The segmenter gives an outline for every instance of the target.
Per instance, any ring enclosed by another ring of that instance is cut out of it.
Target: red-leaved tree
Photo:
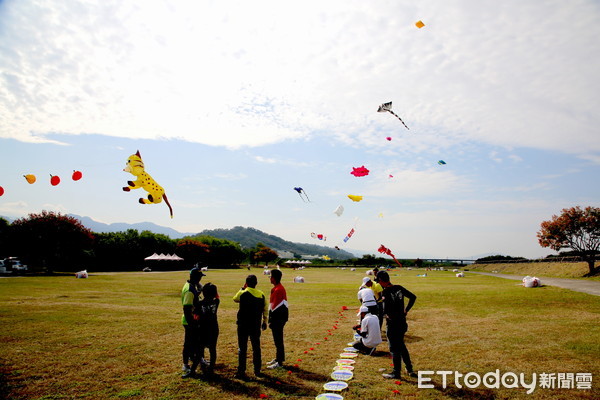
[[[595,268],[595,259],[600,251],[600,208],[594,207],[587,207],[584,209],[578,206],[575,207],[565,208],[559,216],[554,215],[551,220],[542,222],[540,231],[537,234],[539,244],[543,247],[548,247],[557,251],[564,249],[569,248],[581,254],[581,255],[588,264],[589,272],[586,276],[591,276],[599,273],[600,269]]]
[[[205,264],[209,253],[209,246],[196,240],[190,239],[182,239],[177,243],[176,250],[176,254],[184,259],[186,264],[190,266],[197,264]]]
[[[72,217],[58,213],[43,211],[39,214],[31,214],[27,217],[15,220],[11,225],[12,243],[17,256],[21,256],[35,267],[45,269],[50,272],[54,270],[69,271],[83,269],[90,256],[92,250],[94,238],[92,231],[82,225],[80,221]]]

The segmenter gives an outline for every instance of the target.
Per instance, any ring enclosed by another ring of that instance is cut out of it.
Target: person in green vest
[[[195,305],[200,301],[198,297],[202,287],[200,283],[201,278],[206,275],[198,268],[196,267],[190,270],[189,280],[183,286],[181,293],[181,298],[183,310],[183,314],[181,318],[182,324],[184,328],[184,339],[182,355],[183,363],[182,369],[183,373],[181,377],[186,378],[195,375],[195,368],[198,363],[199,352],[198,329],[198,322],[193,315]],[[192,361],[192,368],[187,364]]]

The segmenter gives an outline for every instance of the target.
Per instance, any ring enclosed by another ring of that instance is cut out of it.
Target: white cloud
[[[419,135],[411,149],[418,151],[470,141],[506,146],[522,146],[578,153],[593,159],[600,148],[596,129],[598,122],[600,52],[597,46],[599,9],[594,1],[560,2],[481,1],[372,3],[359,1],[329,2],[306,1],[296,5],[288,2],[169,2],[165,1],[80,3],[5,1],[0,8],[3,30],[0,34],[0,136],[42,142],[52,131],[70,134],[93,133],[134,138],[174,138],[226,147],[257,146],[315,134],[326,135],[363,147],[378,146],[380,136],[394,135],[393,145],[402,143],[397,132],[405,130],[393,116],[375,113],[379,103],[393,100],[395,110],[412,129],[400,135]],[[422,30],[413,26],[418,18],[427,24]]]

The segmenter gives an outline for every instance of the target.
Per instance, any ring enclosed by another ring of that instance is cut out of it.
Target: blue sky
[[[292,241],[343,247],[374,254],[381,243],[393,250],[397,257],[465,257],[490,253],[537,258],[554,252],[540,247],[535,236],[541,222],[567,206],[600,206],[600,94],[599,3],[595,1],[477,1],[345,1],[288,3],[279,1],[231,2],[108,1],[99,3],[7,0],[0,2],[0,184],[6,192],[0,199],[0,216],[21,217],[44,209],[87,216],[104,223],[149,221],[185,232],[198,232],[204,229],[250,226]],[[139,149],[148,171],[165,189],[176,215],[170,220],[166,205],[138,205],[142,190],[125,193],[121,189],[132,176],[122,171],[128,156]],[[407,130],[390,113],[376,113],[378,105],[388,101],[411,129]],[[363,165],[372,172],[358,179],[349,171]],[[302,186],[312,202],[304,203],[292,188]],[[73,170],[82,170],[84,178],[76,183],[69,178]],[[61,176],[61,184],[53,188],[49,183],[50,174]],[[29,186],[22,175],[35,174],[39,181]],[[310,232],[325,234],[327,242],[313,241]],[[341,241],[353,226],[357,231],[346,245]],[[365,196],[359,204],[348,200],[348,194]],[[341,217],[332,213],[339,204],[346,209]],[[413,24],[420,19],[426,24],[421,30]]]

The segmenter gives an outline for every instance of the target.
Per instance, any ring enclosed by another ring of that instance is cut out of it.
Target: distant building
[[[317,259],[321,258],[321,256],[317,255],[301,255],[300,258],[308,260]]]
[[[279,258],[283,258],[288,259],[294,258],[294,253],[289,251],[281,250],[274,250],[276,251]]]

